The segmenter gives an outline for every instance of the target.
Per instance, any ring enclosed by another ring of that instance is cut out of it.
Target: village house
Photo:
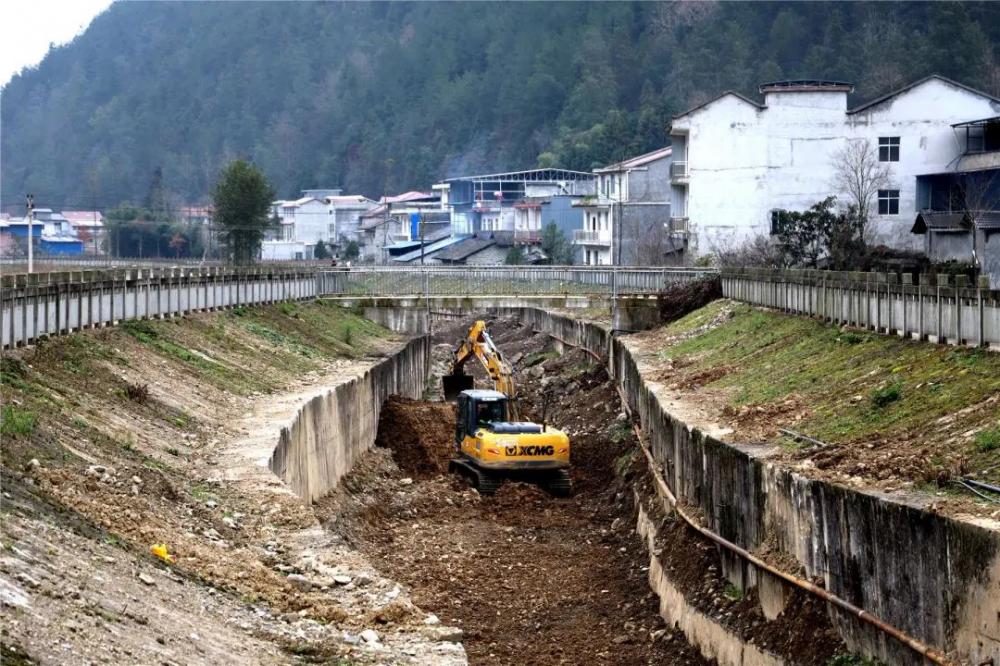
[[[367,262],[386,263],[399,257],[419,254],[422,246],[425,254],[431,245],[451,236],[449,212],[441,209],[440,194],[412,191],[399,195],[382,197],[378,205],[362,214],[356,239],[361,252],[359,259]]]
[[[813,80],[781,81],[760,85],[761,103],[730,91],[675,117],[670,130],[674,157],[670,175],[673,229],[688,231],[688,262],[698,256],[733,247],[757,236],[771,234],[773,213],[780,210],[802,211],[833,194],[845,199],[837,189],[838,155],[850,143],[868,147],[889,171],[888,181],[879,187],[872,201],[871,230],[874,242],[900,249],[920,249],[921,236],[910,233],[918,212],[929,205],[927,190],[917,186],[927,176],[961,172],[967,153],[965,123],[999,115],[1000,99],[934,74],[894,92],[851,109],[847,103],[854,86],[845,82]]]
[[[963,151],[951,171],[916,176],[916,200],[920,210],[910,231],[923,237],[923,252],[934,262],[952,261],[973,264],[990,280],[991,288],[1000,289],[1000,116],[954,124]]]
[[[74,235],[83,243],[83,253],[93,255],[104,254],[108,251],[105,244],[106,234],[105,220],[103,214],[99,211],[71,210],[64,210],[61,215],[68,220],[74,231]]]
[[[490,232],[494,239],[506,244],[533,245],[540,243],[542,231],[550,223],[554,223],[568,239],[572,239],[574,232],[582,228],[583,212],[571,206],[573,202],[582,197],[595,195],[596,175],[588,173],[559,169],[537,169],[531,170],[450,178],[433,186],[441,195],[441,204],[450,212],[452,236],[464,238],[483,235],[479,232]]]
[[[593,171],[597,178],[596,195],[579,200],[575,205],[583,211],[583,228],[573,232],[573,243],[582,249],[582,263],[589,265],[662,265],[668,263],[678,263],[683,260],[684,237],[674,233],[670,225],[671,214],[670,170],[672,159],[672,148],[666,147]]]
[[[261,257],[265,260],[291,260],[314,259],[316,244],[322,242],[336,251],[343,237],[349,239],[359,226],[362,213],[374,206],[376,202],[359,195],[342,195],[340,189],[314,189],[302,191],[302,197],[295,200],[279,200],[272,203],[272,214],[277,220],[277,229],[271,230],[262,244]]]

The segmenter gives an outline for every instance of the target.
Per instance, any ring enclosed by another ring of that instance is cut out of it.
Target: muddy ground
[[[318,510],[327,527],[363,551],[388,574],[408,587],[414,602],[446,623],[462,628],[470,664],[708,664],[680,632],[665,626],[647,582],[649,556],[635,531],[631,489],[642,473],[634,434],[604,368],[581,350],[555,354],[548,338],[505,319],[490,324],[492,338],[515,365],[523,419],[540,420],[541,395],[550,394],[548,421],[569,433],[572,444],[574,494],[559,500],[528,484],[506,482],[494,497],[482,497],[458,478],[445,473],[453,438],[454,409],[448,404],[391,399],[384,407],[376,449],[361,461],[339,490],[322,502]],[[792,621],[767,623],[753,597],[729,593],[714,547],[699,542],[680,528],[664,530],[667,562],[700,608],[749,640],[796,658],[795,663],[822,663],[843,650],[821,608],[801,615],[807,632],[791,632]],[[434,366],[438,374],[446,372],[449,352],[461,331],[461,323],[439,333]],[[489,386],[480,373],[476,387]]]
[[[382,576],[366,558],[320,527],[311,511],[263,466],[281,429],[305,399],[367,370],[376,358],[397,349],[402,340],[338,307],[288,304],[131,324],[56,338],[5,355],[0,364],[0,400],[3,404],[0,479],[0,659],[4,663],[77,664],[290,664],[306,662],[464,664],[462,647],[446,640],[448,628],[428,624],[395,582]],[[169,563],[150,552],[157,543],[168,547]],[[129,387],[144,387],[142,400],[129,397]]]

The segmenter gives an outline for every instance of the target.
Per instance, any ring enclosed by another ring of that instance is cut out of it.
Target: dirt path
[[[318,512],[337,521],[330,526],[367,553],[381,570],[408,586],[414,602],[446,623],[462,628],[470,664],[708,664],[679,634],[666,628],[658,613],[658,601],[646,584],[648,558],[633,530],[629,499],[615,487],[614,462],[633,444],[627,424],[619,419],[618,400],[603,371],[577,352],[557,358],[543,356],[547,341],[510,323],[499,323],[490,330],[509,358],[529,361],[521,366],[522,411],[531,418],[541,391],[552,391],[560,396],[550,418],[555,425],[569,430],[573,441],[575,495],[558,500],[529,485],[506,483],[494,497],[482,497],[456,478],[439,473],[453,434],[453,414],[443,404],[393,401],[384,409],[378,447],[360,462],[341,490],[323,502]],[[548,369],[538,369],[543,358]]]

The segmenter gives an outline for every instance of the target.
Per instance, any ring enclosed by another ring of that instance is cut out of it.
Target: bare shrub
[[[149,393],[148,384],[131,383],[127,382],[124,391],[126,397],[130,400],[139,404],[144,404],[148,401]]]

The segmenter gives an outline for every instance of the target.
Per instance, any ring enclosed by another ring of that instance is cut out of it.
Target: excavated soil
[[[445,469],[454,443],[454,412],[450,405],[392,399],[384,405],[377,448],[356,466],[341,490],[319,504],[319,512],[329,517],[328,525],[362,549],[389,574],[409,587],[414,603],[464,631],[464,644],[472,664],[708,664],[680,633],[666,628],[658,613],[658,600],[647,585],[648,559],[640,540],[633,534],[628,494],[614,487],[614,462],[636,444],[620,419],[618,400],[602,368],[580,352],[538,361],[551,343],[512,322],[496,322],[489,328],[495,341],[515,365],[531,365],[518,375],[523,419],[540,419],[540,391],[552,392],[548,422],[569,432],[573,443],[575,493],[571,498],[555,499],[532,484],[506,482],[493,497],[482,497],[458,477],[428,472]],[[439,334],[436,368],[447,369],[450,333],[461,332],[461,324]],[[483,380],[481,371],[469,364],[466,369]]]
[[[542,396],[549,395],[548,422],[568,432],[572,441],[574,496],[556,499],[531,484],[506,482],[494,497],[482,497],[458,477],[432,472],[444,469],[453,447],[453,410],[442,403],[390,399],[383,408],[377,447],[360,462],[339,490],[321,502],[318,510],[328,526],[363,551],[409,590],[415,604],[464,631],[463,641],[471,664],[712,664],[659,616],[659,601],[647,585],[649,554],[634,530],[633,486],[649,491],[633,431],[604,368],[581,350],[554,355],[549,339],[513,321],[501,320],[490,323],[491,336],[515,367],[522,419],[541,420]],[[694,606],[745,639],[792,658],[795,663],[822,664],[843,650],[821,605],[796,598],[775,622],[765,620],[754,593],[734,594],[722,574],[717,549],[682,526],[665,523],[658,539],[659,557]],[[448,335],[461,336],[462,324],[440,332],[434,366],[439,374],[448,370]],[[488,386],[481,372],[469,365],[480,387]]]

